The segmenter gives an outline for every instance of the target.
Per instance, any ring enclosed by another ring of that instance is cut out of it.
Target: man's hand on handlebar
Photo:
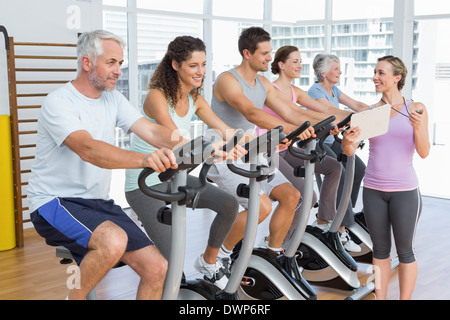
[[[313,127],[314,126],[309,126],[306,130],[302,131],[298,136],[295,136],[300,140],[306,140],[310,138],[311,137],[316,137],[315,131]],[[279,150],[283,150],[290,146],[292,142],[292,140],[290,140],[287,138],[282,141],[280,141],[280,145],[278,147]],[[298,128],[294,128],[294,129],[289,132],[292,132]]]
[[[330,129],[330,135],[339,135],[337,134],[341,133],[341,128],[339,128],[336,124],[331,131]]]
[[[152,168],[155,172],[160,173],[165,171],[168,169],[176,169],[178,166],[176,162],[176,158],[172,150],[165,148],[161,148],[150,154],[144,155],[142,167],[144,168],[149,167],[147,168]]]
[[[281,151],[287,148],[291,145],[292,142],[293,141],[286,138],[284,140],[280,141],[280,143],[277,148],[280,152]]]
[[[298,135],[297,138],[303,141],[304,140],[306,140],[312,137],[316,137],[315,131],[313,127],[314,126],[309,126],[309,127]],[[281,143],[283,143],[288,140],[286,139]],[[290,143],[289,141],[289,144],[284,144],[287,146],[289,146]],[[294,130],[296,129],[295,127]],[[293,131],[292,129],[291,132]]]

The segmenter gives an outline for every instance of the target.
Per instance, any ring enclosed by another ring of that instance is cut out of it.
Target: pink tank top
[[[418,180],[413,165],[413,158],[415,151],[415,145],[413,128],[408,117],[402,116],[408,114],[412,100],[407,100],[401,111],[402,114],[399,113],[390,119],[388,132],[386,134],[369,139],[369,157],[364,179],[364,187],[388,192],[413,190],[418,187]]]
[[[275,117],[279,118],[279,119],[283,120],[281,117],[269,108],[267,106],[263,106],[263,110]],[[255,131],[255,135],[259,136],[260,135],[268,131],[267,129],[259,128],[261,127],[256,127]],[[298,102],[297,101],[297,98],[294,90],[292,86],[290,86],[294,103]],[[281,90],[277,84],[273,83],[271,84],[276,88],[281,91]]]

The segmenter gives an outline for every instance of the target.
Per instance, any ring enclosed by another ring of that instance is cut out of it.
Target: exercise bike
[[[347,207],[349,203],[353,184],[355,157],[347,157],[346,171],[341,199],[335,217],[332,224],[328,230],[324,232],[320,228],[307,225],[307,219],[303,220],[303,224],[300,228],[305,230],[299,249],[302,253],[297,259],[298,264],[302,267],[303,275],[311,284],[316,285],[330,287],[345,290],[352,290],[353,294],[346,299],[360,299],[371,293],[374,289],[374,285],[373,280],[362,287],[357,274],[358,267],[357,263],[343,247],[339,238],[339,234],[338,230],[345,215]],[[321,132],[316,133],[319,138],[318,153],[325,157],[325,151],[322,146],[329,133],[329,131],[335,126],[331,124],[328,128],[325,127]],[[313,186],[313,175],[305,175],[305,189]],[[350,120],[351,115],[337,125],[340,128],[344,127]],[[295,156],[301,157],[301,154],[297,154],[290,152]],[[305,142],[300,142],[299,147],[303,146]],[[306,186],[308,180],[308,186]]]
[[[355,261],[363,263],[372,263],[372,244],[365,220],[364,213],[360,212],[354,214],[355,223],[350,226],[345,227],[349,233],[350,237],[356,244],[360,246],[361,250],[360,252],[349,252],[350,255]],[[342,122],[338,124],[339,129],[345,127],[344,131],[349,128],[348,123],[350,122],[351,118],[354,113],[350,113]],[[343,153],[337,154],[337,160],[341,162],[353,162],[355,161],[354,157],[348,157]],[[321,184],[321,179],[320,175],[316,175],[316,180],[320,190]],[[341,144],[342,140],[338,135],[334,135],[334,138],[337,143]],[[365,144],[362,140],[357,148],[362,149]],[[341,197],[344,199],[344,195]]]
[[[350,238],[358,245],[362,248],[360,252],[349,252],[350,256],[357,262],[368,264],[372,264],[372,257],[373,259],[372,251],[373,245],[365,219],[363,211],[354,214],[355,223],[346,227],[349,233]],[[365,290],[357,291],[352,295],[346,298],[348,300],[354,300],[363,298],[367,294],[369,289],[374,287],[374,282],[372,280],[366,284]],[[391,272],[395,270],[399,265],[399,261],[398,257],[393,257],[391,260]],[[354,166],[355,156],[349,157],[345,156],[348,167],[349,162],[354,171]],[[337,126],[344,127],[351,119],[352,113]],[[337,136],[335,136],[335,140],[341,144],[341,139]],[[361,142],[358,148],[362,149],[365,143]]]
[[[169,265],[163,291],[163,300],[214,300],[223,298],[221,291],[218,287],[203,279],[186,279],[183,272],[186,244],[186,205],[191,202],[193,211],[207,183],[206,176],[213,163],[211,155],[215,152],[210,142],[201,136],[173,151],[177,160],[178,168],[166,170],[158,175],[162,182],[171,180],[171,193],[163,193],[146,185],[145,180],[154,170],[146,167],[141,173],[138,179],[138,183],[142,192],[148,196],[171,203],[171,207],[163,207],[158,212],[158,219],[160,223],[172,225],[171,240],[171,249],[169,259]],[[199,174],[200,186],[196,188],[186,185],[187,173],[202,163],[205,157],[209,159],[204,162]],[[238,130],[230,141],[224,147],[224,151],[232,150],[243,135],[243,130]],[[237,299],[237,295],[228,295],[228,299]]]
[[[248,259],[248,265],[241,279],[236,279],[232,284],[230,277],[229,285],[235,287],[240,283],[238,290],[241,299],[250,300],[286,299],[293,300],[315,300],[317,296],[314,290],[298,271],[295,259],[295,252],[289,257],[285,255],[278,256],[274,251],[266,248],[253,248],[254,241],[258,224],[259,208],[259,180],[271,177],[257,173],[265,168],[258,164],[258,153],[267,151],[270,172],[274,170],[275,166],[272,158],[279,142],[285,139],[292,140],[311,125],[306,122],[286,137],[282,132],[281,126],[270,131],[278,133],[274,140],[263,135],[252,141],[247,147],[251,158],[245,159],[250,161],[252,169],[248,172],[231,164],[227,164],[231,171],[250,178],[250,185],[240,185],[237,191],[239,196],[248,197],[249,201],[247,222],[245,234],[241,247],[236,246],[231,256],[238,261],[244,256]],[[237,263],[233,262],[232,269]],[[267,143],[267,148],[262,147]],[[255,149],[258,152],[250,152]]]

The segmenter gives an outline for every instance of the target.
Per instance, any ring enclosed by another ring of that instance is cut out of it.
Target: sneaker
[[[219,256],[218,260],[221,261],[223,267],[223,271],[225,274],[227,278],[229,278],[231,274],[231,268],[233,261],[231,257],[230,255],[230,257],[220,258]]]
[[[328,231],[332,224],[332,221],[329,221],[325,224],[318,224],[316,219],[311,225],[312,227],[316,227],[320,229],[324,232]]]
[[[266,247],[269,251],[270,250],[277,254],[277,256],[281,256],[284,255],[284,254],[286,250],[282,248],[273,248],[268,246]]]
[[[196,270],[204,275],[204,279],[215,285],[223,290],[228,282],[229,274],[223,265],[221,259],[217,259],[215,264],[209,264],[205,262],[203,258],[203,253],[196,260],[194,266]]]
[[[343,246],[346,250],[346,251],[353,252],[361,252],[361,247],[354,242],[350,237],[347,231],[344,232],[346,233],[340,233],[340,239]]]

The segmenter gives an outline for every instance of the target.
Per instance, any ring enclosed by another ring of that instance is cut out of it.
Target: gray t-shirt
[[[231,106],[227,103],[219,100],[213,95],[211,103],[212,109],[223,122],[232,128],[238,129],[242,129],[246,132],[252,134],[256,126],[247,120],[242,113]],[[235,69],[232,69],[226,72],[228,72],[234,75],[241,86],[244,94],[258,109],[262,109],[267,97],[267,92],[260,79],[256,76],[256,85],[251,86],[241,78]]]
[[[249,180],[233,173],[229,170],[225,161],[222,162],[215,163],[210,170],[208,175],[220,188],[237,197],[241,207],[248,208],[248,199],[236,196],[236,188],[239,184]],[[229,105],[228,103],[219,101],[213,96],[211,104],[213,110],[221,120],[229,126],[236,129],[242,129],[250,134],[254,134],[256,125],[248,121],[240,112]],[[245,95],[258,109],[262,109],[267,97],[267,92],[260,79],[256,76],[256,84],[252,87],[244,81],[238,74],[235,69],[227,71],[234,75],[240,84]],[[266,180],[262,181],[261,191],[269,195],[274,187],[289,182],[284,176],[275,169],[275,178],[269,182]],[[235,161],[235,165],[248,170],[250,165],[249,163],[244,164],[241,159]],[[267,159],[261,154],[259,154],[259,164],[267,164]]]
[[[36,155],[29,181],[28,196],[30,211],[34,211],[44,204],[52,200],[56,197],[77,197],[89,199],[108,199],[111,177],[111,170],[101,168],[84,161],[73,151],[62,143],[72,133],[79,130],[87,130],[94,139],[103,141],[110,144],[114,144],[115,127],[119,127],[128,132],[133,123],[143,116],[139,112],[119,91],[103,92],[99,99],[90,99],[79,92],[70,82],[66,85],[50,93],[44,101],[38,120],[38,129]]]

